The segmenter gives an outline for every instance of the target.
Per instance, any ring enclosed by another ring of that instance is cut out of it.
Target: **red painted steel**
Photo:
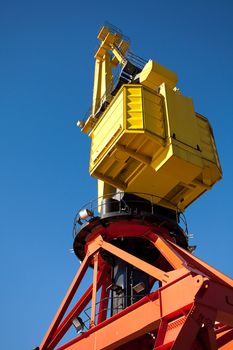
[[[44,350],[51,350],[55,348],[72,324],[73,318],[80,315],[88,303],[92,300],[90,328],[67,343],[60,346],[58,350],[110,350],[114,349],[121,350],[169,350],[233,350],[233,283],[231,279],[176,245],[164,230],[151,225],[134,222],[115,222],[105,227],[98,227],[89,237],[86,244],[86,256],[39,349]],[[108,313],[109,294],[111,281],[110,274],[110,266],[103,258],[105,252],[117,257],[150,275],[153,281],[160,281],[160,286],[157,291],[151,293],[120,312],[112,316]],[[127,237],[133,236],[142,237],[154,244],[160,255],[155,266],[115,246],[112,239],[120,236]],[[64,319],[64,315],[88,267],[94,263],[93,283],[84,294]],[[102,292],[97,295],[98,289]]]
[[[54,349],[55,347],[66,333],[69,329],[72,324],[72,320],[82,312],[90,301],[92,296],[92,284],[83,295],[68,314],[61,323],[54,334],[53,339],[49,344],[47,347],[47,350]],[[97,279],[97,290],[99,289],[102,283],[104,283],[105,279],[107,279],[109,269],[108,265],[104,270],[99,271]]]

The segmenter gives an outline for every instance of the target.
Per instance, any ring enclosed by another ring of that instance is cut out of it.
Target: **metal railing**
[[[148,61],[149,60],[146,60],[137,55],[130,51],[129,50],[126,54],[126,59],[136,66],[137,67],[141,69],[143,69],[145,65]]]
[[[100,311],[96,311],[95,316],[95,320],[100,315],[104,313],[106,314],[106,319],[107,319],[120,312],[128,307],[141,299],[147,295],[145,294],[138,294],[137,296],[125,295],[121,296],[107,297],[101,300],[95,304],[97,310],[99,305],[107,300],[108,304],[106,308],[104,308]],[[80,315],[83,319],[82,320],[84,327],[87,331],[91,326],[90,324],[91,320],[91,315],[90,317],[92,306],[88,306]],[[115,307],[113,306],[113,302],[118,300],[122,303],[120,304],[119,304]],[[128,306],[127,304],[130,299],[133,302],[130,302]]]
[[[130,44],[130,38],[124,34],[120,28],[114,25],[107,21],[105,21],[104,24],[104,26],[108,28],[110,32],[110,33],[114,34],[118,34],[121,35],[122,39],[128,43]]]
[[[118,66],[118,70],[117,68],[113,77],[112,83],[109,87],[105,92],[101,98],[96,101],[100,107],[100,110],[106,100],[108,102],[109,97],[116,87],[120,79],[122,69]],[[143,68],[147,62],[146,60],[140,57],[132,52],[128,51],[125,56],[126,61],[128,61],[140,69],[144,69]],[[85,116],[81,119],[84,123],[92,113],[92,104],[88,109],[84,115]],[[98,110],[97,113],[98,115]]]
[[[157,214],[156,209],[156,203],[162,200],[167,202],[167,207],[173,210],[176,214],[176,223],[181,226],[184,232],[188,235],[188,228],[186,219],[184,214],[181,210],[168,200],[159,196],[153,195],[147,193],[133,192],[127,192],[127,193],[118,191],[120,192],[106,194],[108,195],[101,196],[90,201],[81,207],[78,211],[74,219],[73,234],[74,239],[79,231],[80,226],[86,222],[88,222],[94,218],[99,217],[100,213],[104,213],[107,205],[108,207],[107,213],[134,215],[153,215]],[[92,214],[86,219],[80,219],[79,213],[86,209]],[[124,199],[124,195],[129,195],[136,196],[136,198],[130,198]]]

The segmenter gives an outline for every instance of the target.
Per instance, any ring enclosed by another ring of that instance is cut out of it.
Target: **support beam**
[[[101,292],[99,307],[98,313],[98,317],[97,324],[99,324],[104,321],[106,320],[107,316],[109,299],[110,289],[109,287],[111,283],[110,275],[108,274],[103,282]]]
[[[97,292],[97,279],[98,267],[98,263],[99,253],[97,252],[94,256],[94,264],[93,277],[93,281],[92,298],[91,316],[90,321],[90,327],[94,327],[95,325],[96,306],[97,296],[96,297]]]
[[[128,253],[121,249],[105,241],[103,241],[103,243],[102,248],[113,254],[123,260],[136,267],[149,275],[162,282],[167,282],[167,281],[169,277],[169,273],[167,273],[156,267],[140,259],[129,253]]]
[[[57,350],[85,350],[89,349],[102,350],[112,350],[146,333],[158,328],[160,320],[160,304],[158,298],[151,299],[146,297],[144,304],[140,305],[140,302],[133,305],[134,309],[129,307],[127,313],[127,309],[112,317],[109,321],[103,322],[101,327],[99,326],[93,327],[89,333],[85,334],[62,346]],[[140,306],[135,308],[136,304]]]
[[[56,314],[44,338],[39,348],[41,350],[47,350],[47,346],[48,346],[64,315],[82,279],[89,265],[90,260],[91,256],[87,254],[82,263],[70,287],[67,292],[65,297]]]
[[[79,315],[84,309],[90,301],[92,296],[92,290],[93,286],[91,283],[91,285],[68,314],[60,324],[47,348],[47,350],[51,350],[55,348],[55,347],[66,333],[70,327],[72,323],[73,318]],[[109,268],[110,267],[108,267],[98,273],[97,282],[97,291],[101,285],[105,281]]]
[[[186,263],[184,258],[175,251],[175,250],[167,241],[156,234],[155,233],[156,237],[154,242],[153,242],[155,246],[166,259],[174,269],[185,267]]]
[[[224,274],[218,270],[207,264],[207,263],[200,259],[196,257],[182,248],[171,242],[170,241],[171,246],[175,249],[176,253],[182,257],[186,262],[187,265],[195,266],[195,267],[214,280],[229,286],[233,287],[233,279],[232,279]]]
[[[133,150],[132,150],[126,146],[125,146],[118,144],[116,145],[116,149],[117,149],[125,153],[136,160],[140,162],[141,162],[146,165],[150,165],[151,161],[151,158]]]

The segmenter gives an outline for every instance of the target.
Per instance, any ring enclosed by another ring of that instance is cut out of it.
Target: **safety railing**
[[[127,215],[155,215],[158,213],[156,207],[156,203],[162,200],[167,202],[168,208],[172,209],[176,214],[176,223],[181,226],[181,227],[186,234],[188,234],[188,228],[186,219],[184,213],[181,211],[168,200],[159,196],[149,194],[145,193],[135,192],[131,192],[127,193],[127,199],[123,199],[126,193],[120,191],[116,193],[111,193],[97,198],[92,200],[81,207],[77,213],[74,220],[73,233],[74,239],[79,231],[81,225],[91,220],[96,217],[98,217],[104,213],[118,215],[116,214]]]
[[[130,44],[130,38],[124,34],[120,28],[112,24],[107,21],[105,21],[104,24],[105,28],[106,26],[112,34],[117,34],[121,35],[122,39],[128,43]]]
[[[126,59],[128,60],[137,67],[141,69],[143,69],[145,65],[148,61],[143,58],[142,58],[139,56],[130,51],[129,50],[126,54]]]
[[[107,300],[107,307],[103,308],[101,311],[96,311],[95,316],[95,320],[103,314],[105,315],[106,319],[107,319],[123,310],[127,307],[133,304],[141,299],[147,295],[145,294],[137,294],[136,296],[126,295],[125,294],[121,296],[107,297],[102,299],[98,302],[95,304],[96,308],[96,310],[98,310],[98,308],[101,303],[105,303]],[[81,321],[82,325],[81,330],[80,328],[81,333],[85,332],[85,330],[88,330],[91,326],[91,314],[92,306],[89,306],[78,316]],[[114,307],[114,302],[117,302],[117,306]],[[119,300],[119,305],[118,303]]]

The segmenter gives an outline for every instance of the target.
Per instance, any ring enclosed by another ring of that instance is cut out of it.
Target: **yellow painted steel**
[[[154,89],[163,83],[166,83],[167,86],[173,89],[176,85],[178,79],[176,73],[162,66],[156,62],[150,59],[143,69],[140,75],[139,79],[140,83],[150,88]]]
[[[90,135],[92,139],[90,169],[92,175],[116,188],[129,192],[149,193],[155,196],[154,201],[158,204],[165,206],[176,206],[181,209],[185,208],[221,178],[221,170],[211,129],[207,119],[200,115],[195,113],[191,99],[183,96],[178,92],[171,91],[164,83],[160,87],[159,93],[141,85],[136,85],[124,85],[120,90],[94,127]]]
[[[176,87],[177,77],[175,73],[150,60],[139,75],[139,84],[124,84],[113,98],[113,95],[106,109],[96,117],[93,113],[83,128],[83,132],[88,132],[92,140],[90,162],[90,174],[99,180],[99,195],[106,192],[106,189],[115,188],[128,192],[146,193],[153,195],[154,203],[164,206],[183,210],[220,179],[222,174],[211,126],[206,118],[195,112],[192,99],[182,95]],[[121,40],[118,36],[103,30],[99,37],[102,42],[96,56],[97,61],[107,58],[109,64],[109,56],[105,52],[112,46],[112,51],[117,49],[115,44]],[[94,98],[100,98],[103,85],[107,86],[109,81],[100,82],[100,70],[97,64],[94,88]],[[105,76],[102,63],[101,76],[112,80],[108,65]],[[124,56],[121,52],[119,58],[116,52],[113,61],[113,65]],[[104,183],[109,185],[104,189]]]

